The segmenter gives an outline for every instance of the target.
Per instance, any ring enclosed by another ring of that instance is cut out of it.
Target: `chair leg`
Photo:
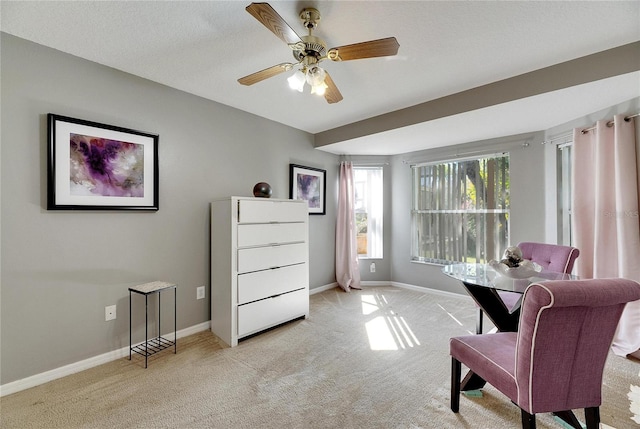
[[[455,413],[459,413],[460,390],[461,368],[461,362],[456,359],[452,357],[451,378],[451,393],[450,404],[451,410]]]
[[[598,429],[600,424],[600,420],[599,407],[590,407],[585,409],[585,417],[586,425],[587,429]]]
[[[531,414],[526,411],[523,409],[521,409],[521,414],[522,428],[525,429],[536,429],[536,421],[535,414]]]
[[[479,307],[478,310],[476,320],[476,334],[482,334],[483,332],[483,310]]]

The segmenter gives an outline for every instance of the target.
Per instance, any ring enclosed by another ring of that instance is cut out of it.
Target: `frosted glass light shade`
[[[303,92],[305,81],[305,76],[303,72],[299,70],[296,71],[296,72],[287,79],[289,84],[290,88],[298,91],[299,92]]]
[[[326,75],[326,72],[320,67],[316,66],[308,69],[306,76],[307,83],[313,87],[317,86],[323,83]]]
[[[311,92],[312,94],[316,94],[320,96],[322,96],[324,95],[326,90],[328,87],[325,82],[321,82],[320,84],[312,86]]]

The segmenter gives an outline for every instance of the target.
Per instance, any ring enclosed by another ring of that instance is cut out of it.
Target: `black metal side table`
[[[147,368],[148,357],[154,354],[172,346],[174,347],[174,354],[177,353],[177,285],[171,283],[159,281],[154,281],[129,288],[129,304],[130,352],[129,361],[132,357],[132,351],[145,357],[145,368]],[[160,302],[161,292],[168,289],[174,289],[174,340],[172,341],[161,336],[160,319],[161,321]],[[135,346],[132,345],[132,292],[140,294],[145,296],[145,341]],[[148,297],[152,294],[158,294],[158,314],[157,337],[150,339],[148,337]]]

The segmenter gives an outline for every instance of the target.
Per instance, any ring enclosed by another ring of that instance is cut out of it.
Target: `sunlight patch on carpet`
[[[445,313],[454,321],[460,326],[464,326],[463,323],[450,312],[440,304],[437,304],[438,307]],[[472,335],[476,333],[469,330],[467,330],[468,333]]]
[[[457,319],[454,315],[445,309],[442,305],[438,304],[437,304],[449,317],[455,321],[458,325],[463,326],[462,322]]]
[[[362,298],[362,310],[364,315],[368,315],[373,313],[379,310],[381,306],[379,306],[375,295],[362,295],[361,300]]]
[[[410,348],[421,345],[405,319],[397,314],[388,306],[388,302],[385,296],[381,294],[375,294],[371,295],[362,295],[362,311],[364,316],[371,315],[376,316],[364,324],[367,332],[371,350],[396,350]]]

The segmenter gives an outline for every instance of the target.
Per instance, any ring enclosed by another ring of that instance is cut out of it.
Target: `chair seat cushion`
[[[513,401],[517,401],[517,389],[515,375],[515,355],[517,332],[501,332],[490,334],[455,337],[450,339],[450,352],[451,356],[466,365],[467,362],[474,362],[474,372],[490,384],[505,394]]]

